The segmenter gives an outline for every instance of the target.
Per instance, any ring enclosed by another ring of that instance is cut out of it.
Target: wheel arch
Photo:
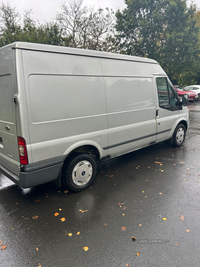
[[[103,152],[101,148],[96,142],[90,141],[83,141],[72,145],[64,152],[65,160],[74,156],[78,154],[93,154],[96,158],[96,160],[98,160],[102,158],[103,154]]]
[[[187,120],[186,120],[182,118],[181,118],[177,121],[175,122],[177,123],[174,123],[173,127],[172,127],[170,136],[172,137],[177,126],[181,124],[183,124],[185,127],[187,132],[188,128],[188,124]]]

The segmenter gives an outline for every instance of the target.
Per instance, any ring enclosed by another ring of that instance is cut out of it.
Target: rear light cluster
[[[24,165],[27,165],[28,163],[28,158],[27,154],[26,143],[24,139],[25,138],[19,137],[18,136],[18,141],[19,153],[20,163]]]

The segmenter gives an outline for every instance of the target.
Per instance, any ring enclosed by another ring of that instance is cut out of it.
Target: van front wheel
[[[186,131],[186,129],[184,125],[183,124],[179,124],[176,128],[173,136],[173,145],[176,147],[181,146],[183,143],[185,139]]]
[[[68,163],[64,168],[63,177],[63,182],[66,187],[72,191],[77,192],[82,190],[90,186],[94,180],[97,172],[97,164],[95,160],[91,155],[85,154],[81,154],[71,159]]]

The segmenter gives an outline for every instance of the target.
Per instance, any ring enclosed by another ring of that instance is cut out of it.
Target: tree
[[[19,24],[20,20],[20,16],[16,9],[11,7],[8,3],[6,6],[3,2],[0,6],[0,46],[4,46],[5,45],[13,42],[17,40],[18,40],[19,36],[21,32],[21,28]]]
[[[196,21],[194,16],[196,9],[192,4],[189,8],[186,5],[186,0],[125,0],[128,7],[121,12],[119,10],[116,14],[117,20],[116,27],[119,47],[120,47],[123,53],[153,58],[159,62],[174,83],[186,83],[190,78],[190,72],[193,67],[199,60],[197,45],[198,41],[198,33],[199,29],[196,25]]]
[[[62,4],[61,8],[62,12],[58,13],[56,18],[60,25],[63,30],[63,37],[66,38],[69,43],[69,46],[74,47],[85,48],[95,50],[102,50],[107,51],[112,50],[112,38],[114,38],[112,31],[114,28],[114,13],[107,8],[104,10],[100,8],[96,11],[83,5],[83,0],[75,0],[67,4]]]
[[[67,40],[63,41],[62,34],[62,30],[56,22],[51,22],[43,24],[36,23],[36,22],[31,16],[31,10],[27,10],[24,14],[22,19],[18,12],[16,12],[16,8],[9,5],[1,4],[0,9],[0,47],[5,45],[16,41],[20,41],[38,43],[57,45],[63,45],[67,44]]]

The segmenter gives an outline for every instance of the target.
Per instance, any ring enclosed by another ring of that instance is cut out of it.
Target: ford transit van
[[[3,173],[22,188],[31,187],[58,179],[72,191],[79,191],[91,185],[97,172],[97,162],[104,159],[111,158],[166,140],[178,147],[183,144],[188,125],[187,97],[179,98],[165,72],[155,60],[131,56],[64,47],[20,42],[16,42],[0,49],[0,168]]]

